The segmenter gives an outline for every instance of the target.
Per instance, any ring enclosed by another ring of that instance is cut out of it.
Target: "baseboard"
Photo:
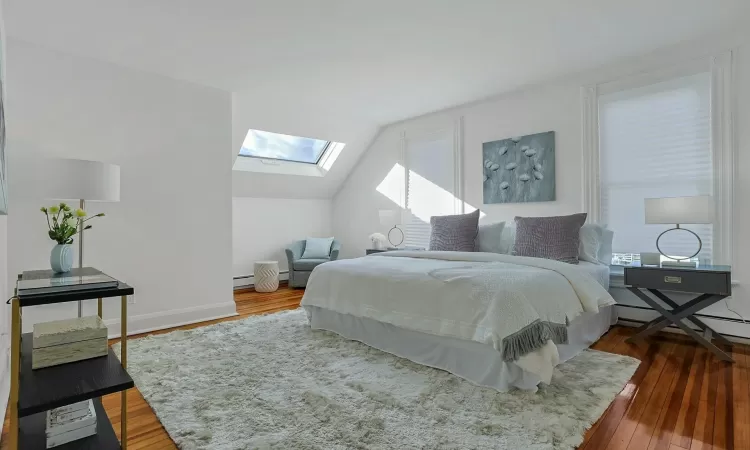
[[[617,324],[619,325],[631,327],[637,327],[647,323],[647,321],[625,318],[619,318]],[[722,335],[728,340],[736,343],[750,345],[750,339],[740,336],[722,333]],[[674,326],[668,326],[662,329],[663,331],[677,334],[688,335],[683,330]]]
[[[235,290],[241,289],[245,289],[250,288],[254,286],[254,274],[249,274],[249,275],[233,277],[233,285]],[[287,281],[289,278],[289,274],[288,270],[279,272],[279,281]]]
[[[255,285],[251,284],[250,285],[238,286],[234,288],[234,293],[237,294],[242,293],[248,291],[254,291],[254,286]],[[288,280],[280,280],[279,283],[279,289],[288,287]]]
[[[153,313],[132,316],[128,316],[128,335],[133,335],[202,322],[230,317],[238,315],[236,311],[236,303],[234,301],[215,305],[210,305]],[[107,325],[109,331],[108,336],[111,339],[120,337],[120,318],[108,319],[103,322]]]
[[[718,303],[695,313],[696,317],[721,334],[727,336],[735,336],[741,339],[750,339],[750,321],[744,321],[738,317],[733,317],[731,312],[721,307],[722,303]],[[661,315],[642,300],[626,289],[613,288],[609,291],[617,303],[618,316],[622,320],[629,320],[635,323],[645,323]],[[683,304],[693,299],[693,294],[673,292],[669,294],[672,299],[679,304]]]

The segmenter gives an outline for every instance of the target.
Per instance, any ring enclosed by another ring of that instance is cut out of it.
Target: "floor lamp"
[[[48,161],[45,172],[46,198],[58,200],[78,200],[80,208],[85,210],[87,202],[120,202],[120,166],[100,162],[74,159],[54,159]],[[84,247],[84,232],[82,224],[77,237],[79,243],[78,262],[79,269],[83,269]],[[78,301],[78,317],[82,317],[82,301]]]

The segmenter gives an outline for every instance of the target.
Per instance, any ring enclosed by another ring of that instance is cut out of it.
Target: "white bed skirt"
[[[332,331],[346,338],[362,342],[370,346],[417,363],[447,371],[478,385],[504,391],[514,388],[535,391],[541,380],[538,376],[525,371],[514,363],[505,362],[498,351],[490,346],[476,342],[441,336],[437,336],[409,330],[371,319],[340,313],[314,306],[305,306],[312,328]],[[617,320],[617,314],[613,305],[601,309],[599,313],[584,313],[573,321],[568,328],[568,344],[558,345],[561,363],[575,356],[598,340]]]

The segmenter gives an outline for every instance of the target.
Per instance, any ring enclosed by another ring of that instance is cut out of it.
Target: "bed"
[[[578,354],[601,337],[617,319],[613,299],[608,293],[609,270],[607,266],[585,262],[575,265],[542,259],[480,252],[424,252],[396,251],[322,264],[312,274],[302,301],[313,329],[327,330],[418,363],[448,371],[479,385],[503,391],[514,388],[535,391],[540,382],[550,383],[554,367]]]

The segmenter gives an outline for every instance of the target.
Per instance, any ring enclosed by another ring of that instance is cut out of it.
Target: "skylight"
[[[240,156],[313,164],[318,164],[321,157],[331,142],[317,139],[275,133],[250,129],[247,134],[239,153]]]

